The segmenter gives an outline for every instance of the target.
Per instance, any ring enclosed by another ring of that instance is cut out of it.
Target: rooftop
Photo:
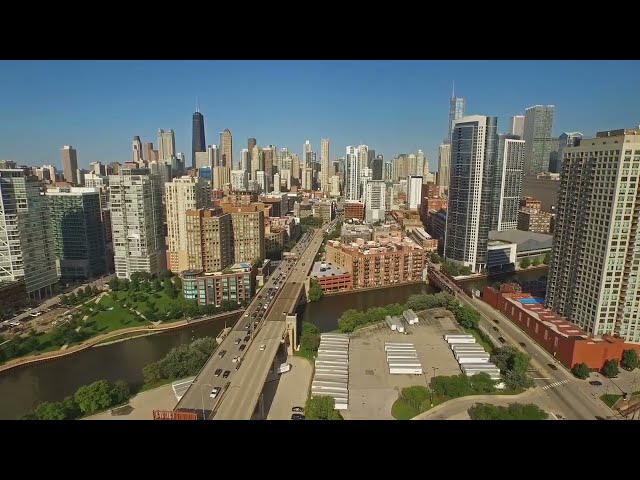
[[[504,241],[502,242],[516,243],[518,252],[534,250],[549,249],[552,247],[553,239],[552,235],[512,229],[514,230],[494,231],[489,231],[489,240]]]
[[[346,271],[330,263],[322,262],[315,262],[311,274],[314,277],[326,277],[348,273]],[[326,269],[322,272],[321,269]]]

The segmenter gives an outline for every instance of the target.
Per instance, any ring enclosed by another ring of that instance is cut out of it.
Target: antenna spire
[[[198,113],[200,112],[199,107],[199,99],[200,98],[196,97],[196,112]]]
[[[452,85],[452,98],[455,98],[455,80],[453,80]]]

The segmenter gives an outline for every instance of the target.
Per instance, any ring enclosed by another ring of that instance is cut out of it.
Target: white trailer
[[[456,359],[460,365],[461,365],[465,363],[480,363],[484,362],[488,363],[489,359],[488,358],[474,357],[464,357]]]
[[[346,367],[342,368],[338,367],[334,367],[330,368],[326,367],[317,367],[315,371],[317,375],[318,374],[326,374],[331,373],[348,375],[348,368]]]
[[[407,342],[385,342],[384,345],[387,346],[413,346],[413,343]]]
[[[393,367],[422,367],[421,363],[419,362],[406,361],[404,362],[399,361],[397,362],[391,362],[388,364],[390,368]]]
[[[338,393],[342,393],[347,396],[349,390],[345,387],[330,386],[322,385],[318,385],[312,384],[312,393],[316,394],[317,393],[323,394],[331,392]]]
[[[325,353],[331,354],[335,354],[348,355],[348,354],[347,350],[338,349],[334,347],[322,347],[318,349],[318,354]]]
[[[477,343],[467,343],[461,344],[457,343],[459,344],[450,344],[451,350],[455,352],[456,351],[461,349],[484,350],[483,346]]]
[[[329,368],[338,367],[348,367],[348,362],[344,361],[326,360],[316,360],[315,364],[316,368],[323,367]]]
[[[473,335],[469,334],[448,334],[444,336],[444,338],[447,342],[449,339],[464,338],[474,338]]]
[[[414,311],[410,309],[403,311],[403,316],[405,320],[409,325],[413,325],[418,323],[418,318]]]
[[[396,331],[397,330],[397,326],[395,322],[394,323],[392,319],[390,316],[386,316],[385,319],[385,321],[389,327],[392,331]]]
[[[385,346],[385,351],[405,351],[407,350],[414,351],[416,350],[414,346],[412,345],[408,345],[406,346]]]
[[[490,358],[490,354],[486,352],[482,351],[470,351],[472,352],[465,351],[462,351],[454,353],[454,355],[457,359],[463,357],[475,357],[475,356],[488,359]]]
[[[319,352],[318,357],[329,358],[334,358],[347,360],[348,358],[348,354],[344,353],[337,353]]]
[[[400,354],[396,355],[387,355],[387,362],[397,359],[411,359],[418,360],[418,358],[416,355],[406,354]]]
[[[448,339],[447,341],[450,345],[453,344],[471,344],[476,343],[476,342],[475,338],[454,338],[452,339]]]
[[[390,367],[389,369],[389,373],[392,374],[402,374],[421,375],[424,373],[421,367]]]
[[[322,333],[321,335],[321,339],[328,338],[332,338],[336,339],[349,341],[349,337],[350,338],[348,334],[328,333]]]

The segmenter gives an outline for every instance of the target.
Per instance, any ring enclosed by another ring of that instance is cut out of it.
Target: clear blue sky
[[[219,132],[229,127],[233,135],[235,164],[250,135],[261,145],[274,144],[299,154],[307,138],[318,152],[321,137],[329,136],[331,159],[344,156],[345,146],[365,143],[387,158],[421,149],[427,154],[432,171],[437,168],[437,149],[447,130],[448,104],[453,79],[457,95],[466,99],[466,113],[498,116],[501,133],[508,128],[508,118],[535,104],[555,104],[554,134],[578,130],[589,136],[600,130],[632,127],[640,124],[639,61],[1,61],[0,68],[0,158],[30,165],[50,163],[60,166],[60,147],[71,143],[78,151],[79,164],[86,167],[92,161],[128,161],[131,157],[131,141],[134,134],[157,147],[157,129],[175,129],[177,149],[191,158],[191,122],[197,96],[205,119],[206,143],[219,143]]]

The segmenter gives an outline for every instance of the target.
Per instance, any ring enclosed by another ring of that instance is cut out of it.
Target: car
[[[526,344],[523,342],[519,342],[519,344],[522,348],[526,348]]]
[[[249,341],[251,337],[249,336],[251,335],[248,335],[244,337],[244,341],[245,343]]]
[[[499,321],[497,319],[493,319],[493,322],[497,324],[499,324]]]
[[[239,362],[240,358],[240,356],[234,356],[232,360],[232,363],[236,363]]]
[[[216,398],[219,393],[221,389],[220,387],[214,387],[211,392],[210,395],[211,398]]]
[[[248,324],[246,325],[245,325],[244,329],[247,330],[249,329],[250,325]]]
[[[249,313],[245,313],[244,317],[245,315],[245,317],[249,317]]]
[[[221,358],[225,356],[224,355],[228,352],[226,350],[222,350],[219,354],[220,359]]]
[[[264,345],[261,345],[259,349],[260,351],[264,351],[266,347],[266,345],[262,344]]]
[[[241,346],[240,344],[239,350],[242,351],[246,348],[246,344],[242,344]]]
[[[240,344],[241,340],[242,339],[238,338],[234,341],[235,345],[236,345]]]
[[[231,372],[228,370],[227,370],[223,373],[222,377],[224,378],[228,378]]]
[[[241,364],[241,362],[237,362],[235,368],[235,370],[238,370],[240,368]]]
[[[498,336],[498,340],[502,343],[504,344],[507,341],[503,338],[505,337],[500,336],[499,338]]]
[[[296,412],[300,413],[304,412],[304,408],[299,406],[297,406],[292,408],[292,412]]]
[[[558,370],[557,366],[551,363],[547,365],[550,366],[548,367],[555,371]]]
[[[602,382],[598,381],[590,381],[589,384],[593,386],[602,386]]]
[[[494,331],[498,332],[499,331],[498,327],[494,326],[495,327],[492,327]]]
[[[214,375],[215,377],[219,377],[222,372],[222,370],[223,369],[219,368],[215,370]]]
[[[291,419],[292,420],[303,420],[305,419],[304,415],[298,414],[292,414]]]

